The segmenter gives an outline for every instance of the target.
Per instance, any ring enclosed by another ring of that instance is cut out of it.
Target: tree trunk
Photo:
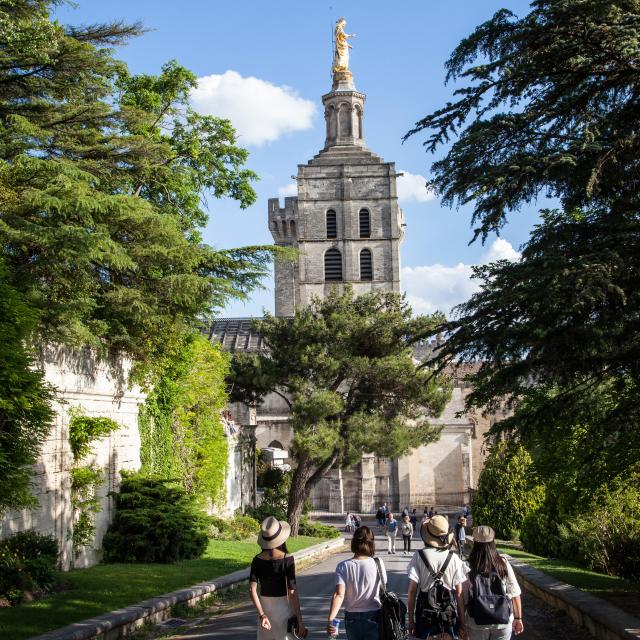
[[[308,458],[302,458],[298,463],[293,475],[289,495],[287,515],[288,521],[291,526],[291,535],[298,535],[299,526],[304,506],[304,502],[309,496],[310,491],[319,480],[326,475],[336,462],[338,455],[338,451],[334,451],[334,453],[326,460],[313,472],[313,465]]]
[[[297,536],[304,505],[306,499],[308,494],[307,483],[311,475],[312,467],[311,463],[306,459],[301,459],[293,474],[289,494],[287,514],[287,518],[291,528],[291,535]]]

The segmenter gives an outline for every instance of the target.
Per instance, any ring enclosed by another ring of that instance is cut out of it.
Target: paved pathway
[[[298,582],[305,625],[310,629],[309,640],[326,638],[325,628],[330,598],[334,588],[334,570],[338,562],[351,556],[350,552],[333,556],[298,575]],[[566,616],[548,607],[532,596],[526,595],[524,599],[524,619],[526,631],[518,640],[584,640],[591,637],[586,631],[578,630]],[[212,618],[182,634],[171,636],[171,640],[212,640],[216,639],[255,640],[256,634],[256,615],[252,605],[248,603],[234,609],[227,614]],[[390,588],[406,600],[406,591],[407,585],[406,568],[409,558],[400,551],[395,555],[386,555],[386,540],[376,537],[376,546],[386,566]],[[422,541],[414,540],[414,548],[423,548]],[[346,638],[341,627],[340,638]]]

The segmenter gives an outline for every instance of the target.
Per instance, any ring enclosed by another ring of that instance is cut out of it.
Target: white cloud
[[[482,263],[485,264],[505,259],[511,261],[516,261],[520,259],[521,255],[508,241],[502,238],[497,238],[492,244],[482,258]]]
[[[229,118],[241,137],[241,143],[259,145],[273,141],[287,133],[311,128],[316,105],[311,101],[301,98],[296,91],[286,85],[279,86],[252,76],[244,77],[235,71],[229,70],[222,74],[216,74],[198,78],[198,86],[191,93],[191,101],[194,108],[201,113]]]
[[[478,284],[471,279],[472,267],[463,263],[452,266],[438,264],[414,267],[403,267],[401,276],[403,288],[407,296],[407,300],[416,314],[424,314],[441,311],[450,316],[452,308],[465,301],[479,289]],[[498,237],[481,257],[481,263],[485,264],[501,259],[506,259],[514,261],[520,259],[520,253],[516,251],[508,241]]]
[[[404,174],[397,179],[397,187],[398,197],[400,201],[409,201],[426,202],[435,199],[435,193],[426,187],[426,179],[424,176],[404,171],[399,172]]]
[[[278,188],[278,195],[282,197],[293,196],[297,196],[298,192],[297,189],[297,185],[294,181],[282,187]]]

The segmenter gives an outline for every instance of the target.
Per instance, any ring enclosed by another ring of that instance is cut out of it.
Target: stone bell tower
[[[386,162],[366,148],[363,132],[365,94],[356,90],[351,72],[346,68],[337,66],[334,59],[333,82],[332,90],[322,97],[326,128],[325,147],[309,162],[299,165],[296,177],[298,196],[285,198],[285,207],[281,208],[278,197],[268,201],[269,228],[276,244],[297,249],[297,255],[291,260],[277,260],[275,267],[275,313],[279,316],[293,315],[297,307],[309,304],[312,296],[324,297],[332,288],[351,285],[357,294],[375,290],[400,291],[400,265],[399,250],[403,235],[403,214],[398,204],[395,163]]]

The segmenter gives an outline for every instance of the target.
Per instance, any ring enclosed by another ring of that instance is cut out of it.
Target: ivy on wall
[[[163,370],[139,412],[139,428],[141,439],[141,459],[143,472],[155,477],[176,479],[188,492],[201,499],[204,505],[211,506],[224,504],[228,448],[220,413],[227,403],[225,379],[229,365],[229,358],[222,350],[197,333],[187,337]]]
[[[81,461],[93,451],[92,443],[107,436],[120,427],[118,423],[107,417],[92,417],[84,415],[80,408],[74,408],[70,410],[69,435],[69,441],[74,460],[74,465],[71,470],[71,504],[73,511],[73,526],[69,533],[74,551],[77,555],[82,548],[92,543],[95,537],[95,515],[100,512],[101,508],[98,496],[98,490],[104,479],[104,474],[102,470],[94,465],[80,465]]]

